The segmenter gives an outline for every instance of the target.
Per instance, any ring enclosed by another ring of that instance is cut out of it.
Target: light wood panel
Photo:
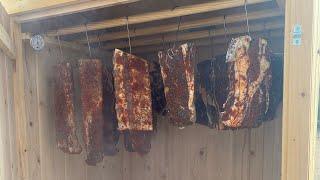
[[[213,17],[191,21],[181,22],[179,29],[180,31],[191,29],[210,26],[221,25],[225,22],[228,24],[239,22],[243,22],[247,19],[245,13],[239,13],[226,16],[221,16]],[[148,27],[136,29],[130,29],[130,37],[135,37],[163,33],[173,32],[178,30],[178,27],[176,23],[172,24],[168,24],[159,26],[152,27]],[[125,38],[128,36],[127,31],[122,31],[118,32],[113,32],[107,33],[100,35],[95,35],[89,36],[89,42],[100,42],[113,40]],[[276,9],[265,10],[248,13],[248,20],[254,20],[273,17],[281,16],[283,13]],[[87,43],[87,38],[82,38],[73,42],[80,43]]]
[[[176,17],[202,13],[220,10],[242,6],[244,5],[244,0],[219,0],[217,1],[213,1],[205,3],[178,7],[174,9],[157,11],[125,17],[118,18],[101,21],[88,23],[87,25],[79,25],[65,28],[57,29],[59,30],[50,31],[46,34],[49,36],[57,36],[57,34],[62,35],[73,34],[82,32],[89,31],[104,29],[114,27],[123,26],[127,24],[127,18],[128,20],[128,24],[133,24],[149,22],[157,20],[161,20]],[[247,4],[254,4],[268,2],[271,0],[247,0]]]
[[[13,43],[10,36],[6,30],[3,26],[3,25],[0,24],[0,48],[9,58],[14,59],[15,59],[15,55]]]
[[[303,179],[310,180],[314,180],[314,162],[317,120],[317,110],[319,94],[319,69],[320,55],[318,51],[320,46],[320,2],[317,0],[302,1],[298,0],[286,0],[285,50],[284,89],[283,136],[282,143],[282,180],[299,180]],[[295,25],[301,25],[302,29],[302,40],[301,45],[293,45],[293,29]]]
[[[24,9],[20,9],[23,10],[20,12],[14,17],[17,22],[22,23],[39,20],[46,19],[54,17],[66,15],[76,13],[93,10],[100,8],[110,7],[113,6],[131,3],[139,1],[140,0],[93,0],[81,1],[77,0],[79,1],[75,1],[75,3],[59,5],[57,8],[56,6],[51,8],[45,9],[44,10],[40,8],[40,10],[36,9],[36,11],[26,12],[28,13],[23,13]],[[40,3],[35,3],[38,4]]]
[[[107,178],[114,180],[145,180],[150,179],[161,180],[165,179],[172,180],[186,180],[201,179],[208,180],[213,178],[217,180],[251,179],[278,180],[281,173],[273,169],[279,166],[280,146],[279,142],[281,130],[278,126],[281,121],[280,108],[275,120],[269,122],[257,129],[253,129],[250,135],[249,130],[229,131],[216,131],[203,126],[197,125],[180,130],[169,125],[167,118],[159,116],[157,132],[153,135],[151,152],[144,156],[124,151],[122,139],[119,145],[120,151],[115,157],[105,157],[104,161],[96,167],[90,167],[85,164],[84,154],[78,155],[67,155],[60,152],[55,145],[54,115],[52,90],[53,66],[60,60],[60,53],[58,47],[50,46],[39,52],[33,51],[25,42],[27,68],[31,86],[35,86],[36,95],[30,97],[28,102],[32,102],[29,107],[38,115],[27,116],[29,121],[34,117],[33,122],[39,129],[28,128],[29,142],[36,142],[29,145],[33,149],[34,157],[40,152],[40,165],[31,166],[34,171],[29,168],[30,174],[40,171],[40,179],[85,180],[102,180]],[[75,66],[79,58],[88,57],[84,53],[64,47],[65,60],[69,60]],[[210,58],[211,54],[207,48],[202,48],[198,54],[199,61]],[[79,100],[76,100],[77,117],[80,121],[81,113],[79,109]],[[74,66],[75,85],[78,87],[77,67]],[[111,54],[103,60],[111,64]],[[79,88],[76,89],[76,96],[79,95]],[[265,162],[263,158],[269,158]],[[36,131],[33,135],[31,131]],[[33,69],[35,72],[28,71]],[[150,56],[149,60],[153,60]]]

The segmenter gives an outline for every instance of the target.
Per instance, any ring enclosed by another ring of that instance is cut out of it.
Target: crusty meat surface
[[[115,85],[116,109],[117,116],[118,122],[118,127],[119,131],[131,130],[134,131],[153,131],[152,118],[152,111],[151,88],[149,74],[149,65],[147,61],[143,59],[127,53],[117,49],[115,49],[113,60],[114,83]]]
[[[227,100],[224,106],[224,111],[222,114],[222,123],[227,128],[248,128],[255,127],[260,124],[268,109],[269,105],[269,95],[271,75],[270,60],[269,53],[266,40],[261,38],[257,40],[253,40],[248,36],[243,36],[232,40],[228,50],[227,56],[229,81],[229,92]]]
[[[81,94],[81,101],[83,116],[83,138],[86,150],[87,156],[86,163],[89,165],[95,165],[103,160],[103,127],[104,123],[103,116],[103,94],[102,75],[103,67],[101,61],[97,59],[83,59],[79,61],[80,84]]]
[[[186,43],[176,48],[170,49],[166,51],[161,51],[158,53],[160,66],[161,66],[161,72],[164,84],[165,97],[167,104],[166,108],[167,110],[167,114],[172,124],[177,126],[182,127],[193,124],[196,120],[195,101],[195,86],[194,77],[195,49],[194,45],[190,43]]]
[[[56,119],[55,123],[56,129],[56,140],[58,148],[62,150],[63,152],[71,154],[77,154],[81,153],[82,149],[80,144],[76,133],[77,129],[75,116],[74,105],[74,88],[72,74],[72,68],[70,63],[66,62],[60,63],[55,67],[56,72],[55,81],[55,105]]]

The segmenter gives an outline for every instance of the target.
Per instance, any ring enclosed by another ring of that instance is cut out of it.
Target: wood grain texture
[[[29,164],[29,175],[33,174],[34,179],[65,180],[102,180],[107,178],[114,180],[145,180],[149,179],[162,180],[193,180],[202,179],[207,180],[211,179],[224,180],[247,179],[256,180],[276,180],[280,179],[281,129],[281,108],[277,114],[275,120],[268,122],[259,128],[251,130],[251,136],[248,130],[232,131],[216,131],[200,125],[187,127],[183,131],[171,126],[166,118],[159,116],[157,132],[152,137],[152,147],[150,153],[143,156],[125,151],[123,145],[123,136],[119,145],[119,153],[115,156],[104,158],[103,162],[94,167],[90,167],[85,164],[85,154],[75,155],[68,155],[59,151],[55,143],[54,118],[52,92],[53,68],[60,58],[60,52],[58,47],[52,46],[38,53],[34,52],[26,42],[26,63],[32,63],[28,67],[29,75],[37,89],[32,101],[36,102],[32,107],[33,111],[39,113],[35,116],[37,124],[33,123],[40,128],[34,134],[30,133],[28,142],[32,148],[31,159],[40,153],[38,164]],[[77,64],[77,60],[86,56],[74,50],[63,48],[65,59],[72,60],[72,63]],[[207,59],[206,55],[211,54],[201,51],[199,59]],[[79,87],[78,75],[74,72],[75,87]],[[75,109],[79,109],[80,103],[78,98],[75,103]],[[81,111],[76,112],[76,118],[81,118]],[[79,97],[80,89],[76,88],[75,94]],[[111,55],[105,58],[110,64]],[[34,73],[29,70],[35,69]],[[34,110],[36,105],[38,110]]]
[[[317,111],[319,95],[319,89],[320,65],[319,67],[320,57],[319,51],[320,43],[320,2],[317,0],[302,1],[296,0],[286,0],[285,46],[284,71],[284,95],[282,141],[282,180],[301,180],[299,179],[314,180],[314,164],[316,135],[317,119]],[[301,45],[293,45],[293,30],[296,25],[301,25],[302,29],[302,37]]]
[[[47,36],[57,36],[57,34],[62,35],[72,34],[103,29],[122,26],[126,25],[128,19],[128,24],[133,24],[144,23],[153,21],[166,19],[183,16],[202,13],[214,11],[222,10],[230,8],[239,7],[244,5],[244,0],[219,0],[217,1],[212,1],[205,3],[198,4],[178,7],[173,9],[169,9],[152,12],[144,13],[126,17],[122,17],[113,19],[108,19],[106,20],[89,23],[85,25],[78,25],[59,29],[47,32]],[[247,0],[248,4],[256,4],[266,2],[270,2],[270,0]]]

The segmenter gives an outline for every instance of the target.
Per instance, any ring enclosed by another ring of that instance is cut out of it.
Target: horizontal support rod
[[[87,31],[91,31],[98,30],[115,27],[123,26],[127,24],[127,17],[128,19],[128,24],[133,24],[144,23],[153,21],[166,19],[183,16],[202,13],[220,10],[237,7],[243,6],[246,0],[220,0],[218,1],[213,1],[205,3],[185,6],[178,7],[174,9],[155,11],[157,12],[152,12],[135,15],[126,17],[122,17],[113,19],[89,23],[86,25],[78,25],[74,26],[51,31],[46,34],[49,36],[65,35],[79,33]],[[272,0],[247,0],[247,4],[254,4],[266,2],[270,2]]]
[[[211,29],[211,32],[207,30],[191,32],[186,33],[182,33],[178,35],[178,40],[180,41],[197,39],[209,37],[210,32],[212,36],[221,36],[225,34],[225,30],[222,28],[212,31]],[[176,41],[176,35],[174,34],[169,34],[171,35],[163,36],[159,36],[151,38],[145,39],[135,40],[131,41],[131,45],[132,47],[149,45],[157,44],[161,44],[165,42],[172,42]],[[259,31],[282,28],[284,27],[284,23],[282,19],[278,20],[276,20],[263,23],[258,23],[250,25],[250,29],[252,32]],[[104,47],[105,49],[122,48],[128,47],[128,43],[126,39],[121,41],[111,42],[105,46]],[[242,26],[227,28],[227,34],[236,34],[244,32],[247,30],[245,25]]]
[[[193,41],[197,47],[205,46],[218,45],[224,47],[222,48],[226,48],[227,43],[233,38],[241,35],[243,34],[234,34],[232,35],[228,35],[227,39],[224,38],[226,37],[216,37],[212,39],[212,43],[211,40],[209,38],[205,38],[199,39]],[[135,54],[143,54],[157,52],[169,48],[168,44],[164,44],[166,45],[160,45],[146,46],[133,48],[132,51]],[[283,37],[284,35],[283,29],[280,29],[276,30],[270,30],[268,33],[268,38],[270,38]],[[263,36],[267,33],[261,32],[257,32],[252,35],[254,36]]]
[[[228,24],[232,23],[241,22],[246,20],[246,13],[239,13],[226,16],[221,16],[215,17],[196,20],[184,22],[181,22],[179,30],[184,30],[209,26],[221,25],[225,22]],[[134,29],[130,31],[130,36],[133,37],[143,36],[155,34],[172,32],[178,30],[177,23],[162,25],[154,27],[148,27],[144,28]],[[102,35],[95,35],[89,36],[89,41],[93,43],[114,40],[118,39],[127,38],[127,31],[116,32],[106,33]],[[248,13],[248,20],[254,20],[279,16],[283,14],[277,9],[267,9],[269,10],[264,10],[252,12]],[[87,43],[86,37],[81,39],[73,42],[79,43],[83,43],[83,44]]]

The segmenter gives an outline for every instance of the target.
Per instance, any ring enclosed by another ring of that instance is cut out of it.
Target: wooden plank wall
[[[14,105],[13,86],[14,61],[5,55],[5,53],[0,50],[0,160],[0,180],[8,180],[17,179],[18,170],[17,166],[18,166],[16,143],[15,138],[16,138]],[[9,18],[2,6],[0,4],[0,23],[5,29],[9,35],[11,31]]]
[[[101,180],[105,179],[114,180],[196,180],[200,179],[205,180],[280,180],[281,144],[281,109],[279,109],[276,120],[266,123],[258,129],[234,131],[224,131],[220,132],[197,125],[180,130],[169,125],[164,117],[158,117],[159,127],[152,140],[152,150],[148,155],[142,156],[124,151],[122,140],[119,144],[119,153],[113,157],[105,157],[104,161],[96,167],[88,167],[84,161],[84,154],[78,155],[67,155],[58,150],[55,143],[55,136],[53,100],[53,67],[61,58],[59,48],[50,46],[40,52],[36,52],[31,49],[28,43],[25,43],[25,79],[28,91],[26,101],[28,105],[27,130],[28,158],[28,179],[37,180]],[[70,60],[75,66],[78,59],[86,57],[80,52],[62,48],[64,59]],[[203,55],[208,53],[200,53],[199,59],[208,58]],[[106,56],[105,61],[111,62],[111,58]],[[76,88],[76,94],[79,94],[79,88]],[[77,101],[76,106],[79,110],[79,102]],[[77,111],[77,119],[81,112]],[[75,80],[75,86],[79,87]]]

